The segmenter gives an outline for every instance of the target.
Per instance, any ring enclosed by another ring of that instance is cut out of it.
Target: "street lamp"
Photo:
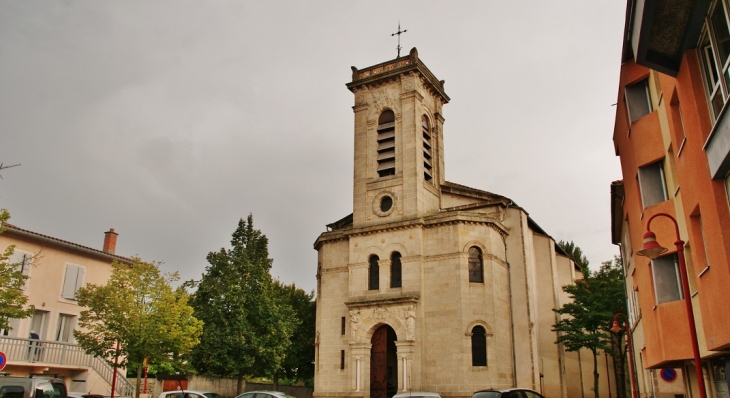
[[[650,226],[653,219],[659,216],[663,216],[668,218],[674,223],[676,238],[675,244],[679,261],[682,286],[690,331],[696,375],[700,398],[707,398],[705,387],[695,323],[692,304],[690,294],[684,252],[684,241],[680,238],[678,226],[676,219],[670,215],[665,213],[658,213],[649,218],[647,225],[647,230],[643,237],[644,243],[641,250],[637,251],[636,254],[647,257],[653,260],[669,250],[661,246],[656,240],[656,235],[650,230]]]
[[[633,350],[632,350],[628,317],[623,313],[618,313],[614,315],[613,321],[613,325],[611,331],[618,334],[621,330],[617,319],[619,316],[623,316],[625,320],[625,324],[627,343],[627,349],[629,353],[630,365],[631,376],[632,384],[632,394],[633,398],[638,398],[638,387],[634,365]]]

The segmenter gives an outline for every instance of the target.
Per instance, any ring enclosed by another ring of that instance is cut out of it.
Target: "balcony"
[[[8,337],[2,336],[0,340],[0,351],[6,354],[8,366],[16,365],[23,366],[40,366],[50,368],[57,367],[93,370],[111,386],[114,369],[102,359],[85,353],[83,349],[75,344],[61,342]],[[128,381],[122,371],[118,371],[116,390],[116,396],[123,397],[132,397],[134,392],[134,385]]]

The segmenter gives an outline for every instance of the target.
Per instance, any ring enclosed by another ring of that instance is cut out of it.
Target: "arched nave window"
[[[487,366],[487,356],[486,333],[484,327],[478,325],[473,327],[471,334],[472,358],[472,366]]]
[[[469,249],[468,254],[469,278],[469,282],[484,283],[483,270],[483,260],[482,251],[478,247],[474,246]]]
[[[401,254],[398,252],[393,252],[391,255],[390,285],[391,288],[398,288],[402,287],[402,275]]]

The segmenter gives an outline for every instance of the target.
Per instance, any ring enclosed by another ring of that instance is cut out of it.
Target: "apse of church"
[[[554,344],[556,337],[550,328],[556,321],[554,309],[567,299],[560,287],[580,277],[580,272],[556,245],[554,240],[533,221],[525,210],[506,197],[446,181],[443,155],[444,105],[450,102],[443,83],[425,66],[414,47],[408,55],[363,69],[352,67],[352,81],[346,86],[354,95],[354,169],[352,214],[328,225],[313,245],[318,252],[318,274],[314,397],[356,397],[389,398],[396,393],[410,391],[435,391],[446,397],[469,397],[476,389],[519,387],[532,388],[549,397],[579,397],[585,392],[579,376],[585,364],[593,362]]]

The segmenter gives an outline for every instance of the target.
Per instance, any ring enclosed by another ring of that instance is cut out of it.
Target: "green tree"
[[[312,388],[314,379],[314,356],[316,305],[314,298],[314,292],[306,293],[303,289],[297,288],[295,284],[285,285],[276,280],[275,285],[279,291],[278,295],[291,305],[299,322],[293,334],[291,347],[281,366],[281,374],[289,384],[301,383]]]
[[[609,261],[603,263],[602,267],[594,273],[586,269],[583,280],[577,280],[575,284],[563,286],[562,290],[568,294],[572,301],[553,311],[561,315],[559,321],[553,327],[553,331],[559,332],[556,343],[563,344],[566,350],[577,352],[584,348],[590,350],[593,355],[594,393],[596,398],[599,396],[598,352],[602,351],[620,359],[625,355],[625,349],[621,350],[621,335],[617,336],[610,331],[615,313],[626,311],[626,305],[620,263],[616,267]],[[616,372],[622,377],[618,383],[625,383],[625,372]],[[579,248],[573,251],[580,253]]]
[[[23,275],[21,263],[11,263],[10,260],[14,252],[15,245],[10,245],[2,252],[0,252],[0,329],[10,329],[9,322],[11,318],[21,319],[32,315],[35,310],[33,306],[24,307],[29,299],[23,292],[22,288],[28,278],[28,275]],[[9,213],[4,209],[0,209],[0,233],[4,232],[5,228],[4,224],[10,217]]]
[[[181,288],[173,289],[171,283],[178,279],[178,274],[162,275],[157,264],[144,262],[137,257],[130,266],[116,261],[112,262],[112,274],[106,285],[89,284],[79,289],[76,297],[80,306],[88,308],[80,313],[79,324],[82,330],[75,330],[74,335],[78,343],[86,352],[104,358],[111,366],[126,367],[127,363],[137,363],[137,380],[136,397],[139,397],[139,383],[145,356],[152,363],[160,363],[187,352],[196,344],[202,329],[202,322],[194,317],[192,307],[188,305],[188,294]],[[120,360],[115,366],[115,358]]]
[[[297,319],[291,306],[278,294],[270,272],[273,260],[269,258],[267,237],[253,226],[253,218],[250,214],[246,220],[241,219],[236,230],[232,235],[230,249],[222,248],[217,252],[208,253],[208,264],[191,302],[195,310],[195,315],[206,323],[199,345],[194,348],[192,354],[193,364],[200,373],[238,377],[237,392],[241,394],[243,376],[271,376],[275,381],[290,345]]]
[[[588,268],[589,262],[586,257],[583,253],[580,247],[576,246],[573,241],[567,242],[562,240],[558,242],[558,246],[565,251],[570,259],[574,261],[581,269],[584,273],[588,273]]]
[[[603,262],[601,268],[592,276],[596,279],[603,297],[602,301],[606,303],[608,312],[613,314],[612,318],[601,324],[603,329],[609,337],[609,348],[606,352],[613,357],[614,372],[617,382],[617,386],[624,386],[618,388],[617,394],[618,398],[626,397],[628,388],[630,393],[630,384],[628,383],[627,366],[626,324],[627,318],[620,316],[615,318],[619,323],[620,329],[616,334],[610,330],[613,325],[613,316],[620,313],[627,314],[627,302],[622,261],[620,257],[615,256],[613,261]]]

